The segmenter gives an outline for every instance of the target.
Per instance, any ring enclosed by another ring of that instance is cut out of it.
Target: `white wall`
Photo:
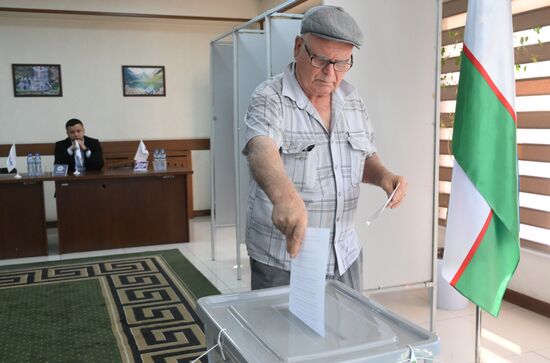
[[[323,0],[308,0],[292,8],[287,12],[292,13],[302,14],[310,8],[314,6],[321,5]],[[272,9],[284,2],[281,0],[257,0],[259,7],[259,11],[262,12]]]
[[[550,256],[546,253],[537,252],[526,248],[521,249],[520,261],[517,270],[508,287],[510,289],[523,294],[545,302],[550,303],[550,284],[547,282],[550,275]]]
[[[82,11],[118,12],[125,13],[159,14],[172,15],[203,16],[243,18],[253,18],[259,13],[257,0],[203,0],[199,1],[181,0],[78,0],[0,0],[0,6],[4,7],[65,10]]]
[[[0,144],[21,143],[52,142],[65,138],[64,123],[71,117],[80,118],[84,123],[88,135],[105,140],[199,138],[210,138],[210,104],[209,41],[239,24],[218,22],[144,19],[105,17],[0,13]],[[61,64],[63,97],[55,98],[14,98],[13,93],[11,63],[48,63]],[[166,97],[122,97],[122,65],[164,65],[166,73]],[[194,180],[194,210],[210,209],[210,194],[208,186],[210,182],[209,151],[193,152]],[[47,195],[47,220],[55,219],[54,199]],[[47,170],[51,170],[52,162],[48,157],[44,162]],[[24,165],[24,158],[18,158],[19,166]],[[5,158],[0,158],[0,163],[5,164]]]

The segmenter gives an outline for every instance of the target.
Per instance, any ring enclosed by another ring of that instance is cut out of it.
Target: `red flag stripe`
[[[485,235],[493,215],[493,211],[491,209],[481,230],[475,241],[463,262],[455,275],[450,283],[454,287],[467,267],[478,248]]]
[[[463,48],[465,55],[475,67],[485,80],[500,101],[512,117],[517,127],[517,119],[516,112],[508,101],[494,83],[487,72],[478,60],[464,43]]]

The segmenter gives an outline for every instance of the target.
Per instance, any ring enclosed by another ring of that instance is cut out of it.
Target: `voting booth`
[[[320,336],[289,312],[289,286],[239,293],[205,297],[198,300],[197,313],[204,324],[208,349],[213,348],[209,353],[209,362],[260,362],[264,363],[279,362],[356,362],[372,363],[409,362],[413,356],[420,362],[424,358],[433,358],[439,351],[439,341],[436,335],[398,316],[341,283],[337,281],[328,280],[326,284],[325,293],[325,337]]]
[[[277,13],[278,7],[263,14],[231,32],[222,35],[211,43],[212,116],[211,137],[211,169],[212,181],[211,196],[212,258],[215,260],[216,228],[236,225],[236,247],[238,274],[240,279],[240,246],[245,240],[247,198],[250,176],[246,158],[241,152],[244,145],[244,120],[250,95],[259,84],[282,71],[293,60],[293,48],[295,36],[299,35],[302,15]],[[264,30],[254,29],[259,21],[264,22]]]

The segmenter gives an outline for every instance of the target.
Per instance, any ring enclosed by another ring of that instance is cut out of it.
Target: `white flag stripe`
[[[464,36],[465,44],[486,71],[498,89],[506,99],[513,109],[514,107],[515,88],[514,75],[514,71],[513,28],[511,18],[511,2],[499,0],[486,0],[482,1],[469,1],[468,8],[468,14]],[[498,25],[494,23],[495,19],[499,19]],[[494,57],[497,53],[501,55],[500,57]],[[510,35],[503,38],[503,34]],[[503,52],[508,53],[505,57]],[[498,47],[498,52],[494,50]],[[502,21],[505,19],[510,21]]]
[[[449,202],[449,210],[453,211],[453,218],[448,218],[447,222],[444,259],[442,270],[443,277],[450,283],[461,266],[481,231],[490,211],[490,207],[482,196],[475,187],[458,163],[455,162],[452,175],[452,191]]]

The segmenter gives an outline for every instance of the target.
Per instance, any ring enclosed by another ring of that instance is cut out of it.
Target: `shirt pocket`
[[[317,170],[318,162],[318,151],[314,143],[299,142],[297,143],[284,144],[281,148],[281,154],[287,176],[288,176],[298,190],[308,190],[315,189],[318,183],[318,174]]]
[[[369,142],[368,138],[364,132],[357,132],[353,133],[347,133],[347,139],[349,148],[351,164],[351,184],[355,187],[359,185],[362,181],[365,160],[367,155]]]

